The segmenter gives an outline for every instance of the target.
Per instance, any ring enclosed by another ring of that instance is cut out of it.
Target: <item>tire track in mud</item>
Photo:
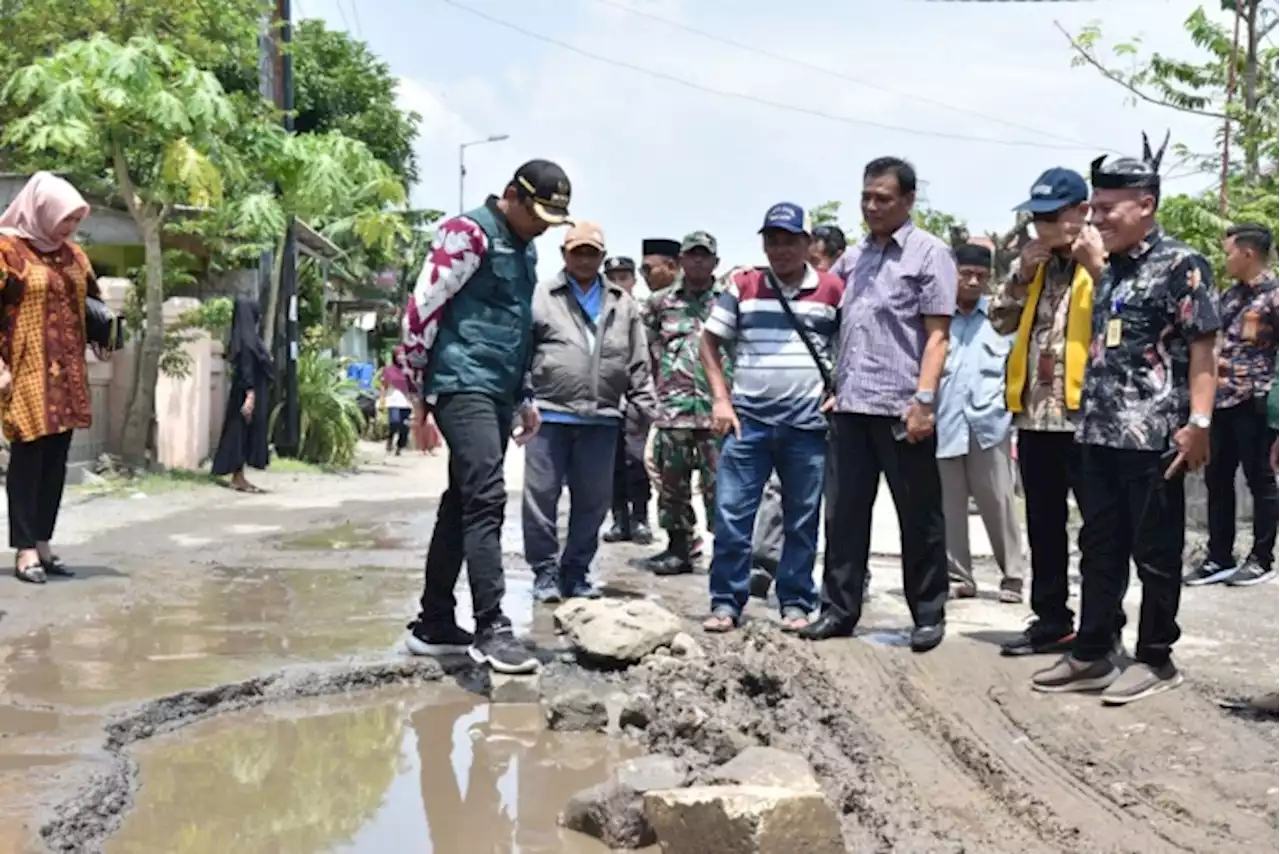
[[[1275,786],[1274,729],[1241,730],[1222,736],[1223,728],[1245,726],[1198,715],[1207,704],[1190,691],[1143,703],[1141,711],[1104,709],[1094,698],[1035,696],[1023,682],[1029,663],[1012,663],[960,638],[927,656],[860,642],[803,645],[758,622],[732,637],[707,639],[710,658],[702,662],[654,661],[631,672],[626,680],[653,703],[652,722],[642,737],[649,749],[684,756],[696,770],[725,761],[747,744],[768,744],[806,755],[843,814],[849,850],[899,854],[1052,852],[1101,854],[1275,851],[1275,808],[1267,805]],[[1193,757],[1203,755],[1209,770],[1233,767],[1221,759],[1255,753],[1246,780],[1216,779],[1197,789]],[[1155,770],[1168,761],[1179,767],[1183,791]],[[1191,720],[1198,724],[1190,736],[1181,726]],[[1194,717],[1176,711],[1192,705]]]

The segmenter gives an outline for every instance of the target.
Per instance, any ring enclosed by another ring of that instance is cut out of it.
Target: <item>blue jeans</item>
[[[748,600],[754,522],[767,479],[776,470],[781,484],[784,539],[776,577],[776,590],[781,608],[798,607],[811,612],[819,602],[813,576],[824,479],[826,447],[826,431],[796,429],[788,426],[773,426],[740,415],[742,437],[727,436],[722,447],[717,475],[717,501],[714,550],[710,576],[711,608],[726,607],[740,615]]]
[[[550,575],[557,578],[562,589],[569,590],[576,583],[585,581],[590,564],[598,548],[600,530],[611,504],[613,462],[621,426],[584,425],[544,422],[538,433],[526,448],[522,519],[525,556],[536,577]],[[566,482],[570,493],[570,509],[567,540],[562,555],[559,549],[557,522],[557,505]]]

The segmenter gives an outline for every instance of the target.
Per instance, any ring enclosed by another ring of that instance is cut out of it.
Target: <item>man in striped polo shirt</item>
[[[844,283],[836,276],[816,271],[807,261],[811,234],[803,208],[784,202],[769,209],[760,232],[769,267],[743,270],[732,276],[703,327],[701,357],[713,399],[713,428],[724,437],[717,476],[716,534],[710,578],[711,614],[704,623],[706,631],[721,632],[736,628],[748,598],[753,527],[766,481],[775,470],[781,483],[785,536],[775,582],[785,631],[804,627],[818,602],[813,576],[824,474],[827,423],[822,406],[831,389],[831,354]],[[720,353],[731,342],[736,342],[732,395],[725,379]]]

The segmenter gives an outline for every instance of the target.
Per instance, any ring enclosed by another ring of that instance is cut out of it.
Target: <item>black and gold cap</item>
[[[516,172],[511,182],[521,196],[531,199],[533,209],[538,218],[551,225],[559,225],[569,221],[569,206],[571,191],[570,181],[562,168],[549,160],[537,159],[526,162]]]

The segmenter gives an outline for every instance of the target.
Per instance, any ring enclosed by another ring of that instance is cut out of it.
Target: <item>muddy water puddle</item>
[[[594,840],[557,827],[556,817],[572,792],[603,781],[615,764],[634,755],[634,747],[595,734],[553,734],[544,729],[539,706],[493,706],[449,684],[372,695],[357,705],[311,702],[226,716],[149,742],[136,749],[141,783],[134,807],[105,849],[108,854],[201,854],[234,851],[238,854],[370,854],[403,850],[436,854],[598,854],[607,850]]]
[[[283,663],[325,660],[392,649],[399,637],[420,581],[410,574],[388,572],[358,573],[330,570],[220,570],[208,572],[182,599],[139,602],[130,606],[105,609],[18,637],[0,646],[0,688],[27,701],[81,707],[148,698],[165,693],[237,679]]]

